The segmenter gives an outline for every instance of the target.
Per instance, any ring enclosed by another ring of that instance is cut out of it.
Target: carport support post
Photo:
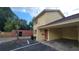
[[[79,27],[77,28],[78,34],[78,43],[79,41]]]
[[[50,41],[50,29],[48,29],[48,40],[46,41]]]

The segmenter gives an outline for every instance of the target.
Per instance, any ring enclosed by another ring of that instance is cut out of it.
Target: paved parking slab
[[[60,40],[54,40],[46,42],[40,42],[46,45],[56,49],[56,50],[63,51],[79,51],[79,42],[76,40],[63,39],[58,39]]]
[[[15,50],[18,51],[58,51],[54,48],[52,48],[46,45],[40,43],[38,44],[37,44],[30,46],[19,49]]]
[[[21,40],[14,40],[2,43],[0,43],[0,51],[56,51],[56,49],[50,47],[38,42],[34,40],[28,39],[23,39]]]
[[[29,45],[27,42],[27,40],[31,43],[29,44],[32,44],[38,42],[30,39],[22,39],[23,40],[20,40],[16,41],[18,40],[13,40],[8,42],[0,43],[0,51],[7,51],[20,47],[24,46]]]

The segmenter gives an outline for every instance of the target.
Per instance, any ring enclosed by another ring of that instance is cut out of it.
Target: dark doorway
[[[19,36],[22,36],[22,32],[19,32]]]
[[[45,41],[47,41],[48,37],[48,30],[46,28],[45,33]]]

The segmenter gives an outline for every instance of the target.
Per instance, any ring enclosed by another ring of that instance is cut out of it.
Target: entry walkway
[[[70,40],[60,39],[62,40],[56,40],[52,41],[54,40],[50,41],[46,42],[47,41],[39,41],[42,43],[56,49],[56,50],[63,51],[79,51],[79,42],[78,41]]]

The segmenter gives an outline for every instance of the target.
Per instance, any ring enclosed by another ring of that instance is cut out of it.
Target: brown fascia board
[[[79,18],[79,13],[66,17],[63,18],[55,21],[53,22],[51,22],[45,25],[39,26],[41,27],[53,24],[58,23],[60,23],[64,21],[71,20],[71,21],[76,18]]]
[[[33,18],[33,22],[34,21],[43,15],[44,13],[49,12],[59,12],[62,17],[64,18],[65,16],[64,15],[60,10],[56,9],[44,9],[42,12],[35,17]]]

